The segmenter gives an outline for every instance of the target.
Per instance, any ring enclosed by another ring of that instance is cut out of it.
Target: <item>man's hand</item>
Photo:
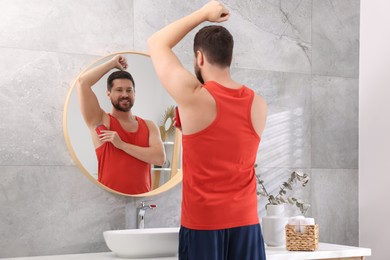
[[[101,130],[101,134],[99,134],[99,139],[102,143],[109,142],[113,144],[116,148],[121,149],[122,149],[121,146],[123,143],[123,142],[116,131],[105,130]]]
[[[126,70],[128,66],[127,60],[124,56],[118,55],[114,56],[111,60],[113,62],[114,68],[116,68],[123,71],[124,70]]]
[[[213,0],[206,4],[200,9],[204,14],[207,21],[212,22],[222,22],[228,20],[230,16],[228,9],[224,6],[219,1]]]

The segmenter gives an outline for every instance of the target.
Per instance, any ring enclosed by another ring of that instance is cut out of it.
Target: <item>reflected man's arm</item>
[[[127,62],[125,58],[119,55],[117,55],[110,60],[95,67],[81,74],[78,79],[77,85],[78,95],[81,112],[85,121],[87,125],[90,129],[94,129],[98,125],[102,123],[105,112],[101,108],[99,104],[98,100],[96,96],[92,90],[92,88],[102,77],[112,69],[116,68],[124,71],[127,67]]]
[[[158,127],[150,120],[144,120],[149,130],[149,147],[143,147],[124,142],[120,138],[118,134],[114,131],[102,130],[100,141],[103,142],[110,142],[117,148],[122,150],[128,154],[138,159],[147,163],[162,166],[165,160],[165,152]]]

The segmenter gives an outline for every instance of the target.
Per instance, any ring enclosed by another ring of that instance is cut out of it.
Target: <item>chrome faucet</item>
[[[145,227],[145,214],[147,209],[153,209],[157,207],[157,205],[153,204],[148,205],[145,203],[152,200],[148,200],[146,201],[141,201],[139,206],[137,208],[137,228],[140,229],[144,229]]]

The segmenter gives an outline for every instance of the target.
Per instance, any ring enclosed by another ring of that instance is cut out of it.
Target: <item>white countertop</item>
[[[371,249],[365,248],[339,245],[324,243],[319,243],[319,248],[315,251],[287,251],[284,246],[279,248],[275,247],[267,247],[266,252],[267,260],[296,260],[315,259],[344,258],[348,257],[369,256],[371,255]]]
[[[267,260],[294,260],[317,259],[342,258],[346,257],[369,256],[371,255],[371,249],[358,247],[354,247],[323,243],[319,243],[319,249],[313,252],[307,251],[288,251],[283,247],[267,247],[266,252]],[[115,254],[111,252],[105,252],[103,253],[73,254],[65,255],[27,257],[13,258],[2,258],[2,260],[10,259],[19,260],[89,260],[101,260],[124,259],[115,257]],[[142,260],[176,260],[178,257],[164,257],[162,258],[143,258]],[[135,259],[140,260],[142,259]]]

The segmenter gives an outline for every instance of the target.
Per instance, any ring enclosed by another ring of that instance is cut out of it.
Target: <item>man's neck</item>
[[[214,81],[228,88],[240,88],[242,85],[234,81],[231,77],[229,68],[222,69],[214,66],[211,66],[206,69],[204,69],[203,75],[205,82],[210,81]]]
[[[118,119],[118,120],[123,121],[130,121],[135,120],[135,116],[132,114],[131,110],[127,112],[120,111],[113,108],[111,115]]]

